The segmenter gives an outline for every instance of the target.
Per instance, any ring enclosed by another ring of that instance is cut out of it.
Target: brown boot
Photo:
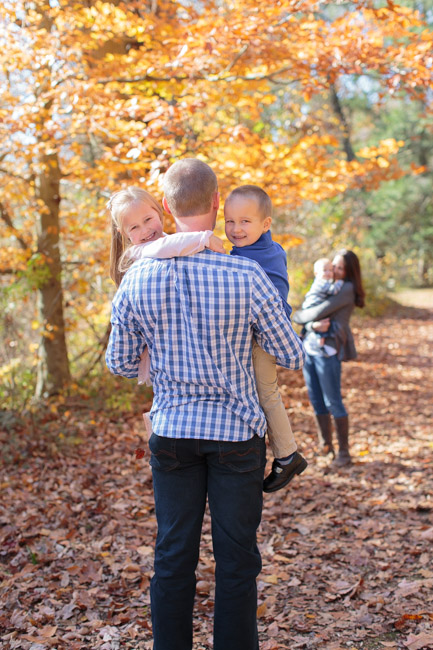
[[[351,464],[352,460],[349,451],[348,434],[349,436],[349,420],[348,416],[338,418],[334,418],[336,429],[339,449],[338,454],[332,464],[338,467],[342,467]]]
[[[324,414],[316,415],[316,420],[318,428],[320,449],[319,450],[320,455],[330,455],[335,456],[334,450],[332,442],[332,427],[331,416],[328,412],[328,414]]]

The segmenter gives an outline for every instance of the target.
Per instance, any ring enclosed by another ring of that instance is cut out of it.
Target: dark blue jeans
[[[195,571],[198,561],[202,524],[207,496],[211,515],[213,548],[216,565],[215,576],[214,650],[259,650],[256,619],[257,599],[256,579],[261,569],[261,560],[256,541],[256,532],[261,520],[262,506],[262,488],[266,458],[264,439],[256,436],[245,442],[222,442],[202,440],[165,438],[153,434],[149,442],[154,488],[155,505],[158,528],[155,550],[155,573],[151,582],[151,602],[154,650],[191,650],[193,631],[192,619],[196,580]]]
[[[317,355],[311,355],[307,354],[303,368],[303,372],[309,396],[310,401],[316,414],[321,415],[331,413],[334,418],[338,418],[346,416],[347,412],[343,403],[341,393],[341,362],[336,354],[330,357],[324,357]]]

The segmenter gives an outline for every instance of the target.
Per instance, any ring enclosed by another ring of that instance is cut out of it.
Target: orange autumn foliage
[[[182,157],[201,157],[212,165],[219,177],[222,197],[237,184],[254,183],[265,186],[273,200],[277,214],[286,215],[306,201],[320,201],[358,187],[368,190],[401,173],[393,157],[402,143],[389,139],[356,152],[356,158],[349,161],[342,150],[340,136],[314,108],[313,98],[328,93],[330,86],[352,76],[372,74],[381,83],[381,92],[422,99],[431,85],[432,33],[419,13],[391,2],[375,10],[368,1],[359,1],[328,15],[313,3],[297,0],[258,4],[252,0],[218,3],[207,0],[189,5],[174,0],[91,2],[5,0],[0,8],[3,46],[0,53],[0,149],[1,223],[0,271],[9,279],[19,271],[31,276],[40,265],[33,288],[39,292],[45,307],[38,317],[43,346],[64,329],[69,340],[83,318],[97,332],[107,318],[106,284],[109,243],[108,219],[104,206],[111,192],[126,184],[139,184],[160,197],[160,179],[170,163]],[[300,241],[288,222],[277,235],[287,248]],[[68,304],[64,316],[60,305],[55,322],[51,322],[49,301],[60,294]],[[65,360],[56,380],[60,385],[66,382],[67,350],[63,343],[57,351]],[[47,348],[40,362],[45,365],[54,352]],[[53,287],[50,296],[44,291],[51,278]]]

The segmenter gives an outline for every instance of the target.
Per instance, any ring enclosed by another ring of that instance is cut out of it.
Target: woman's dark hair
[[[335,254],[341,256],[344,258],[345,274],[345,279],[353,283],[355,294],[355,305],[361,308],[363,308],[365,304],[365,293],[362,282],[362,278],[360,265],[358,257],[352,250],[342,249]]]

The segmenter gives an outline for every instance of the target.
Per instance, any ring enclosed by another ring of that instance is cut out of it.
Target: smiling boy
[[[227,237],[234,246],[230,254],[246,257],[259,263],[279,292],[289,319],[292,311],[287,299],[289,289],[286,254],[281,246],[272,240],[270,229],[272,221],[272,203],[268,194],[260,187],[253,185],[244,185],[233,190],[227,198],[224,205],[225,229]],[[292,430],[278,388],[275,357],[265,351],[253,341],[253,360],[259,401],[267,419],[269,441],[274,457],[271,473],[265,478],[263,488],[265,492],[273,492],[287,485],[295,475],[303,472],[307,466],[307,461],[298,453]]]

